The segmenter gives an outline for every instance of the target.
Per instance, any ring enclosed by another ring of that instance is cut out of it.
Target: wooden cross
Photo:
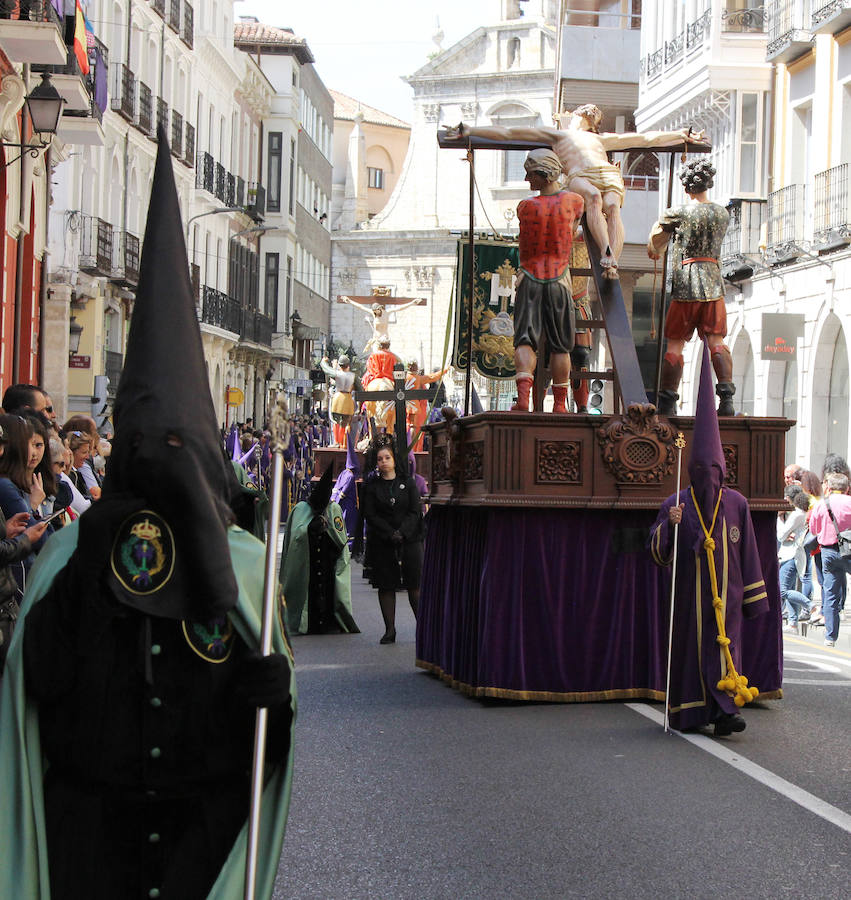
[[[440,383],[434,383],[423,389],[406,389],[405,382],[407,373],[403,371],[394,371],[393,375],[395,385],[393,390],[377,391],[354,391],[354,397],[357,403],[379,401],[393,401],[395,405],[395,431],[396,445],[398,453],[407,455],[408,445],[407,440],[406,401],[425,399],[432,401],[436,394]],[[408,471],[406,462],[403,471]],[[397,458],[397,466],[401,467],[400,462]]]

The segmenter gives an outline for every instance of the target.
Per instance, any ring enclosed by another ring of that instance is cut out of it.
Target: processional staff
[[[271,490],[266,548],[260,651],[263,657],[271,654],[275,607],[277,600],[277,539],[280,526],[280,515],[284,478],[284,450],[288,444],[290,427],[287,420],[287,405],[283,394],[280,394],[270,417],[270,451],[272,455]],[[262,707],[257,709],[256,716],[246,863],[244,886],[244,900],[255,900],[256,885],[265,752],[268,720],[268,708]]]
[[[670,689],[672,656],[673,627],[676,585],[678,536],[680,521],[674,523],[673,553],[671,591],[666,679],[664,732],[669,732]],[[686,445],[683,433],[679,431],[675,443],[678,453],[676,489],[675,497],[678,506],[681,486],[681,474],[682,452]]]

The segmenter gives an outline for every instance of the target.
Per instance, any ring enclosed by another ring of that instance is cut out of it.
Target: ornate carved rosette
[[[581,444],[577,441],[538,440],[536,444],[536,481],[542,483],[581,484]]]
[[[464,458],[464,474],[463,476],[465,481],[478,480],[482,480],[484,476],[483,471],[484,442],[482,441],[465,444],[463,450]]]
[[[445,445],[437,445],[433,447],[432,460],[432,480],[436,482],[446,482],[450,481],[450,477],[447,462],[447,450]]]
[[[624,416],[615,416],[597,430],[597,438],[601,447],[604,464],[619,483],[630,484],[648,484],[659,483],[672,472],[676,457],[675,442],[677,432],[668,422],[657,417],[655,407],[651,404],[633,404],[627,410]]]
[[[736,445],[722,445],[726,470],[725,484],[735,487],[738,483],[738,449]]]

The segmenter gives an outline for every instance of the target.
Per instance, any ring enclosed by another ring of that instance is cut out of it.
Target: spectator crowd
[[[824,628],[824,645],[830,647],[835,646],[844,613],[847,590],[847,577],[851,572],[851,540],[846,551],[844,531],[851,539],[851,473],[845,459],[832,453],[826,456],[820,476],[796,464],[788,465],[784,472],[784,496],[789,508],[778,516],[777,531],[780,589],[786,623],[783,630],[787,633],[798,634],[802,622]]]

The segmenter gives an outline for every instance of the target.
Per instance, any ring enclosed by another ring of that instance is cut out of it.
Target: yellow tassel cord
[[[757,697],[760,693],[755,686],[749,687],[747,678],[736,671],[729,647],[731,642],[726,633],[722,600],[719,593],[714,554],[716,544],[712,537],[720,505],[723,488],[719,490],[718,499],[716,503],[710,528],[705,525],[693,488],[690,486],[690,492],[704,535],[703,545],[706,553],[718,634],[716,641],[721,646],[727,665],[727,675],[717,683],[717,688],[726,692],[733,697],[735,705],[740,708]]]

